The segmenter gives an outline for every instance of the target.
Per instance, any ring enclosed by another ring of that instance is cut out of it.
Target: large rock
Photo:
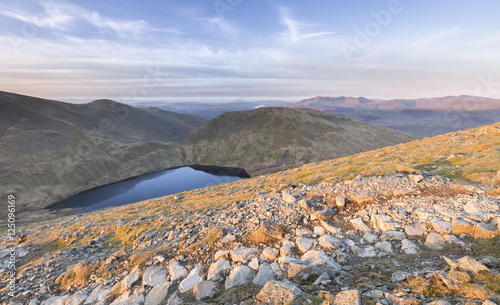
[[[148,294],[146,297],[145,301],[145,305],[159,305],[163,303],[166,299],[168,295],[169,289],[171,285],[171,282],[164,282],[153,287],[153,288]]]
[[[231,268],[229,261],[225,259],[221,259],[216,262],[212,263],[209,269],[207,277],[208,280],[212,280],[215,277],[227,271]]]
[[[324,272],[327,272],[329,275],[334,276],[336,272],[342,269],[340,265],[332,260],[331,258],[322,251],[310,250],[301,257],[301,261],[305,263],[309,266],[311,274],[320,275]]]
[[[427,237],[425,243],[423,244],[428,247],[435,250],[439,250],[442,249],[445,243],[445,241],[443,237],[439,234],[435,233],[430,233]]]
[[[314,240],[315,239],[304,237],[300,237],[296,239],[296,244],[298,249],[303,253],[307,252],[313,246]]]
[[[350,247],[352,248],[351,249],[353,253],[353,254],[359,257],[366,258],[372,258],[377,256],[377,252],[376,248],[370,245],[363,247],[365,248],[354,245]]]
[[[196,300],[201,300],[214,297],[217,291],[218,286],[215,282],[211,281],[199,281],[195,286],[193,290]]]
[[[65,295],[67,296],[58,296],[50,298],[42,302],[41,305],[65,305],[66,300],[69,298],[69,295]]]
[[[229,289],[233,287],[240,286],[244,285],[250,282],[251,269],[248,267],[244,265],[240,265],[232,269],[227,278],[225,282],[225,289]]]
[[[300,260],[291,257],[285,256],[281,256],[278,260],[280,268],[286,275],[288,278],[292,278],[298,276],[300,277],[304,275],[303,270],[305,270],[308,268],[308,264]]]
[[[475,232],[475,224],[471,222],[461,218],[457,218],[452,220],[452,233],[455,234],[459,235],[463,234],[467,234],[471,236],[474,236]]]
[[[430,222],[431,227],[437,232],[444,235],[450,233],[452,230],[452,225],[450,222],[446,221],[436,220],[434,220]]]
[[[188,272],[185,267],[184,267],[177,261],[171,261],[169,264],[168,269],[170,276],[170,281],[174,281],[181,278],[185,276]]]
[[[295,244],[291,241],[287,239],[283,239],[282,243],[282,247],[280,249],[280,255],[283,256],[289,255],[293,253],[295,248]]]
[[[110,305],[143,305],[145,301],[144,296],[137,290],[131,294],[130,295],[128,291],[123,294],[111,303]]]
[[[320,225],[328,232],[332,234],[340,234],[342,232],[341,229],[334,226],[330,224],[325,220],[321,219],[320,221]]]
[[[97,286],[91,293],[88,297],[84,302],[84,305],[90,305],[97,304],[107,299],[108,296],[111,291],[111,288],[107,286]]]
[[[400,227],[400,223],[394,221],[391,216],[384,214],[376,214],[372,216],[372,221],[374,228],[385,232],[386,231],[392,231]]]
[[[128,275],[121,281],[120,294],[131,289],[133,285],[137,283],[140,279],[141,273],[140,271],[139,273],[138,266],[131,271],[129,275]]]
[[[337,238],[330,235],[324,235],[320,237],[318,241],[320,246],[330,251],[332,250],[339,249],[343,244],[341,240]]]
[[[253,248],[239,247],[241,248],[237,248],[230,251],[231,259],[232,257],[233,262],[239,262],[246,263],[250,261],[255,255],[257,252],[257,248]]]
[[[144,271],[143,278],[143,285],[150,286],[154,286],[167,282],[168,274],[167,268],[163,266],[152,266],[148,268]]]
[[[263,251],[262,253],[262,257],[268,261],[273,261],[277,259],[279,255],[279,250],[275,248],[270,247],[266,247]]]
[[[476,224],[476,230],[475,228],[474,238],[492,238],[496,236],[500,235],[500,232],[497,227],[488,223],[484,222]]]
[[[260,267],[257,276],[253,279],[253,283],[257,285],[263,286],[268,282],[274,280],[276,275],[268,263],[262,263]]]
[[[246,239],[252,243],[257,245],[261,243],[268,244],[273,244],[281,240],[283,236],[283,231],[281,227],[277,225],[273,225],[268,221],[261,221],[261,222],[258,228],[249,234],[247,235]]]
[[[81,292],[77,292],[70,297],[69,297],[65,303],[65,305],[81,305],[88,297],[88,293],[84,291],[79,291]]]
[[[361,305],[361,295],[358,290],[347,290],[339,293],[335,296],[334,305]]]
[[[360,218],[354,218],[350,220],[351,223],[355,229],[360,231],[365,232],[370,231],[370,227]]]
[[[179,291],[182,293],[186,292],[194,288],[197,283],[202,279],[202,273],[203,269],[201,264],[192,269],[186,278],[182,281],[181,282],[179,286]]]
[[[419,249],[417,245],[414,244],[414,243],[407,239],[405,239],[401,241],[401,249],[407,254],[413,254],[418,253]]]
[[[423,236],[427,231],[426,225],[423,223],[419,222],[417,223],[411,224],[405,227],[405,231],[406,235],[410,237],[417,236]]]
[[[469,271],[473,273],[478,273],[481,271],[488,271],[489,269],[485,266],[474,259],[469,257],[470,256],[466,256],[458,260],[458,268],[465,271]]]
[[[384,231],[380,237],[381,242],[382,241],[401,241],[406,238],[406,237],[405,233],[398,231],[386,231],[385,233]]]
[[[260,291],[256,296],[256,298],[259,302],[278,305],[289,305],[295,302],[300,296],[302,292],[296,285],[288,281],[281,282],[277,281],[272,281],[267,283]]]

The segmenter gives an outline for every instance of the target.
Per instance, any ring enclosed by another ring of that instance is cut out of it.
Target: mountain
[[[253,176],[299,166],[304,164],[353,154],[382,147],[415,140],[416,137],[397,131],[310,109],[275,108],[271,107],[245,111],[224,113],[192,132],[187,138],[185,149],[187,159],[194,163],[207,164],[216,164],[220,166],[231,166],[244,168]]]
[[[86,214],[18,225],[21,232],[12,243],[5,234],[0,251],[0,280],[6,283],[0,290],[0,304],[350,304],[500,304],[500,209],[499,205],[500,185],[500,123],[489,125],[307,165],[294,169],[225,184],[207,187]],[[9,263],[15,249],[16,281],[10,281]],[[19,220],[26,216],[17,214]]]
[[[296,103],[283,104],[283,106],[295,108],[310,108],[347,117],[365,122],[398,130],[423,137],[436,135],[494,123],[500,121],[500,100],[482,97],[463,95],[459,96],[453,96],[430,98],[408,99],[396,99],[384,101],[373,100],[360,97],[318,97],[302,100]]]
[[[13,192],[21,194],[22,202],[21,208],[41,207],[72,195],[83,190],[163,168],[182,165],[180,156],[175,155],[175,151],[170,149],[185,139],[189,132],[206,123],[205,119],[195,116],[164,111],[159,109],[140,109],[108,100],[99,100],[83,105],[65,103],[4,92],[0,92],[0,163],[1,167],[0,184],[3,193]]]

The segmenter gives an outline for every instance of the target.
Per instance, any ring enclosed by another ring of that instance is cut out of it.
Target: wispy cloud
[[[146,20],[123,20],[103,15],[96,11],[91,11],[80,6],[64,2],[53,0],[43,0],[39,2],[40,10],[35,13],[13,4],[0,4],[0,15],[6,16],[12,18],[28,23],[30,23],[38,27],[50,30],[56,30],[62,32],[70,32],[81,23],[86,23],[91,25],[98,29],[102,33],[113,33],[119,36],[137,35],[149,31],[160,31],[172,33],[178,33],[177,31],[169,29],[161,29],[153,27]]]
[[[420,47],[441,42],[446,39],[450,38],[458,34],[465,29],[462,28],[464,27],[455,27],[453,28],[445,29],[431,34],[423,37],[413,42],[410,46],[413,47]]]
[[[280,14],[280,19],[281,23],[287,27],[287,31],[285,35],[291,43],[295,43],[301,40],[322,36],[334,34],[336,32],[317,32],[303,33],[304,29],[312,28],[319,26],[316,24],[312,24],[301,22],[297,20],[292,18],[286,8],[280,8],[279,12]]]
[[[232,36],[236,36],[240,33],[239,32],[238,28],[226,20],[225,19],[224,17],[220,16],[215,16],[217,17],[209,18],[203,18],[201,19],[202,21],[210,26],[214,26],[221,31],[222,31],[223,34],[227,34]]]

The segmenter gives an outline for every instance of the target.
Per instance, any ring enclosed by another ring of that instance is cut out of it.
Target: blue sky
[[[110,98],[124,102],[159,101],[221,101],[274,99],[292,101],[320,95],[336,96],[341,95],[388,99],[426,97],[465,94],[500,98],[500,24],[498,20],[500,1],[486,0],[479,2],[456,0],[431,1],[393,0],[384,1],[212,0],[116,1],[12,0],[0,3],[0,90],[62,100]]]

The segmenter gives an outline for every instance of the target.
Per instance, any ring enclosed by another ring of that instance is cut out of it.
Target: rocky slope
[[[204,124],[206,120],[198,117],[170,112],[157,109],[139,109],[108,100],[101,100],[82,105],[71,104],[8,93],[0,91],[0,190],[3,194],[10,193],[21,194],[19,207],[25,209],[40,208],[86,189],[121,180],[133,176],[169,167],[183,165],[182,159],[172,148],[174,144],[183,140],[190,131]]]
[[[308,163],[344,156],[410,141],[416,139],[416,137],[390,129],[371,125],[334,115],[326,114],[319,111],[304,109],[274,108],[270,107],[246,111],[224,113],[191,133],[186,141],[186,157],[194,163],[213,164],[245,168],[253,176],[299,166]]]
[[[500,304],[500,230],[500,165],[498,161],[500,145],[500,124],[479,128],[309,165],[279,173],[150,200],[144,202],[48,222],[21,226],[16,247],[16,281],[12,298],[5,293],[12,288],[3,285],[0,301],[8,304],[208,304]],[[4,270],[11,254],[8,237],[3,237],[0,256]],[[8,271],[1,274],[2,283],[8,283]]]

